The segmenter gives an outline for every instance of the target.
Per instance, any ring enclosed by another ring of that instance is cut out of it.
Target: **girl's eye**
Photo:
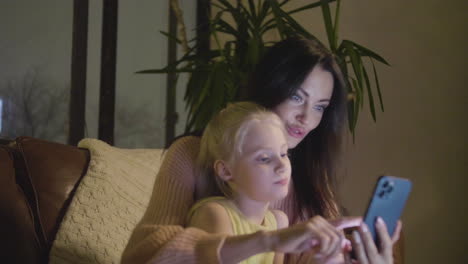
[[[289,158],[289,157],[288,153],[282,153],[281,156],[283,158]]]
[[[289,98],[294,102],[299,104],[303,103],[303,99],[300,95],[296,94],[294,94]]]
[[[260,156],[259,161],[263,163],[267,163],[271,160],[270,159],[269,157],[261,157]]]

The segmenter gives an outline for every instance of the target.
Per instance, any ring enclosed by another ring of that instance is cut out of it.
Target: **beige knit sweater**
[[[194,203],[195,179],[194,171],[195,161],[199,150],[200,138],[191,136],[179,139],[168,149],[155,182],[152,196],[147,210],[144,216],[133,232],[122,257],[122,263],[168,263],[172,264],[177,263],[189,264],[194,263],[219,263],[219,252],[226,236],[215,234],[210,234],[195,228],[184,228],[185,218],[189,210]],[[292,193],[290,192],[286,198],[272,205],[272,208],[284,211],[291,220],[292,210]],[[288,263],[312,263],[311,255],[293,255],[288,258]]]
[[[225,239],[224,235],[210,234],[195,228],[184,228],[184,223],[187,212],[194,203],[195,179],[194,171],[195,161],[198,154],[200,138],[191,136],[179,139],[168,149],[155,182],[152,196],[146,213],[134,231],[129,241],[122,257],[122,263],[182,263],[186,264],[193,263],[219,263],[219,251]],[[290,206],[287,206],[289,197],[275,204],[272,207],[283,211],[288,215],[291,213]]]

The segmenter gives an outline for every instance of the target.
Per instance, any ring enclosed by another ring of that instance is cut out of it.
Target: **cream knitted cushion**
[[[94,139],[83,139],[78,146],[89,149],[91,158],[87,173],[78,187],[59,229],[57,235],[50,252],[50,263],[120,263],[121,255],[134,228],[143,215],[150,198],[155,178],[160,166],[163,154],[161,149],[122,149],[111,146],[102,141]]]

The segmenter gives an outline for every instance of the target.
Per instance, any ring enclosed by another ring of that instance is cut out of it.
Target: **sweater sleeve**
[[[199,137],[185,137],[178,140],[168,149],[155,182],[151,199],[145,215],[135,229],[127,245],[122,257],[122,263],[219,263],[219,251],[225,239],[225,235],[210,234],[195,228],[185,228],[185,218],[188,211],[194,202],[195,179],[194,170],[195,161],[199,148]]]

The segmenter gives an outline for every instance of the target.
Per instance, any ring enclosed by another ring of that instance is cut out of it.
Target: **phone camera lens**
[[[382,187],[385,188],[387,188],[389,186],[389,182],[387,181],[384,182]]]

